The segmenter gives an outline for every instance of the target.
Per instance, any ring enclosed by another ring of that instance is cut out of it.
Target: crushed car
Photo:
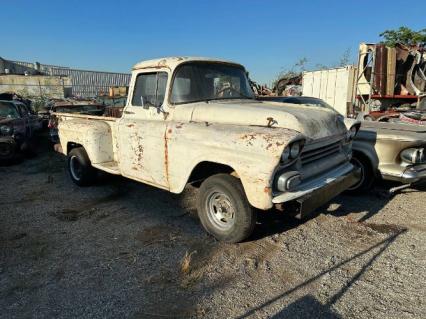
[[[68,172],[72,181],[79,186],[91,185],[96,179],[97,170],[119,175],[175,193],[180,193],[188,183],[198,187],[197,204],[198,215],[205,230],[221,241],[238,242],[250,236],[256,224],[257,210],[264,211],[276,207],[300,218],[306,218],[316,209],[358,181],[360,171],[350,163],[352,151],[351,143],[359,127],[355,126],[348,131],[342,119],[333,112],[325,109],[256,100],[250,86],[245,68],[238,63],[206,58],[174,57],[140,62],[134,65],[128,99],[121,118],[64,113],[57,113],[60,144],[55,148],[67,157]]]

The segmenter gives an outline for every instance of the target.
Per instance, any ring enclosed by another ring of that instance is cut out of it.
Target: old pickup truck
[[[276,206],[284,210],[290,209],[298,217],[303,218],[315,209],[358,181],[358,172],[351,163],[351,142],[359,128],[355,126],[347,130],[342,119],[330,110],[298,105],[256,101],[249,85],[247,73],[241,64],[205,58],[176,57],[145,61],[137,64],[133,68],[128,99],[121,118],[57,113],[60,145],[55,146],[57,150],[67,156],[69,174],[73,182],[79,185],[89,185],[94,181],[97,169],[113,174],[120,175],[179,194],[189,182],[198,187],[197,208],[200,220],[205,229],[219,240],[236,243],[245,239],[254,231],[257,210],[268,210]]]

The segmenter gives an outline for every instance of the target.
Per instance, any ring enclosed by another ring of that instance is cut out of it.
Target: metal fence
[[[116,86],[128,86],[130,81],[131,75],[128,73],[123,73],[103,72],[86,70],[74,69],[67,67],[44,64],[38,64],[20,61],[9,61],[15,64],[30,68],[39,68],[38,71],[46,75],[59,76],[66,76],[71,79],[72,91],[72,96],[83,97],[95,97],[101,93],[108,94],[109,87]]]

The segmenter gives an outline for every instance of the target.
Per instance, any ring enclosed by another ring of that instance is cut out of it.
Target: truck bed
[[[52,114],[57,117],[74,118],[89,119],[107,121],[112,121],[114,122],[118,120],[118,118],[112,117],[103,116],[91,115],[84,114],[68,113],[60,113],[56,112]]]

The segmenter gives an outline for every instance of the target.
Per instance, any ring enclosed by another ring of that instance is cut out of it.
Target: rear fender
[[[95,164],[105,162],[109,162],[114,160],[112,129],[110,123],[102,121],[80,119],[62,120],[59,118],[58,130],[61,146],[64,154],[66,155],[70,152],[69,145],[76,144],[82,145],[85,149],[92,163]]]

